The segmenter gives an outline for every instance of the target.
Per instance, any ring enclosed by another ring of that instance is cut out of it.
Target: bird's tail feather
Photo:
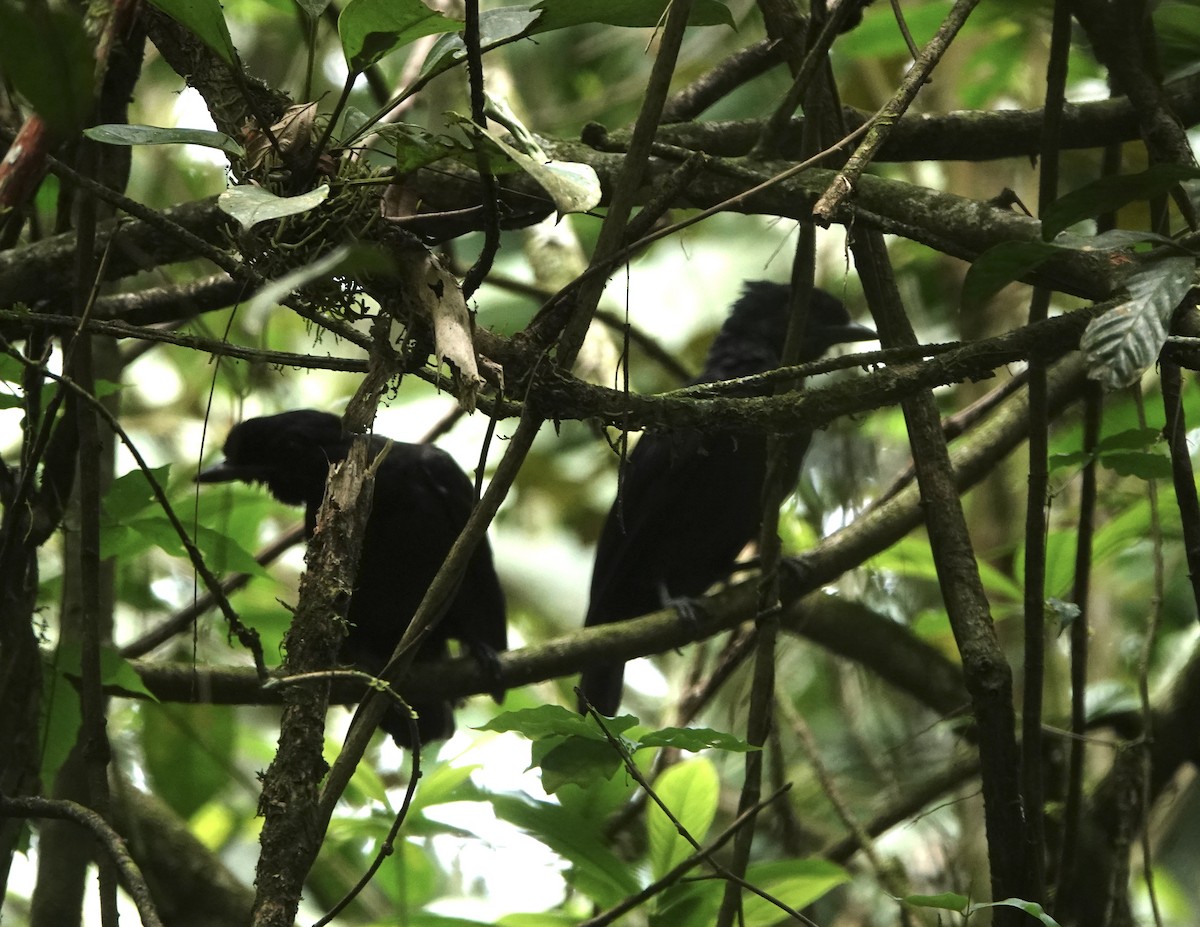
[[[455,728],[453,706],[450,702],[441,701],[426,703],[412,703],[411,707],[417,716],[415,720],[416,731],[422,745],[426,745],[434,741],[446,739],[453,735]],[[396,744],[402,748],[412,749],[412,724],[404,711],[398,706],[386,714],[380,723],[380,727],[391,736]]]
[[[586,713],[585,698],[600,714],[611,717],[615,716],[620,706],[623,690],[623,682],[624,664],[613,664],[585,669],[581,674],[580,687],[583,697],[579,700],[579,713]]]

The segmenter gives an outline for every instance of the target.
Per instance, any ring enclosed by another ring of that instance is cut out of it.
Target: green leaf
[[[479,797],[478,791],[471,781],[471,774],[482,766],[469,764],[461,766],[438,765],[431,771],[423,771],[419,787],[416,791],[411,808],[414,813],[436,805],[465,800],[473,800]]]
[[[123,145],[146,145],[191,144],[218,149],[236,157],[243,157],[246,151],[238,142],[223,133],[211,130],[168,128],[143,125],[105,124],[85,129],[84,134],[92,139],[106,144]]]
[[[512,42],[530,33],[531,26],[538,20],[540,13],[532,11],[527,7],[508,7],[484,11],[480,15],[480,45],[483,52]],[[449,70],[466,57],[466,49],[462,38],[456,34],[448,34],[437,40],[426,57],[416,80],[423,81]]]
[[[835,888],[849,882],[849,874],[840,866],[823,859],[793,859],[751,866],[746,875],[748,881],[796,910],[800,910],[814,903]],[[780,908],[763,898],[746,894],[743,901],[746,927],[771,927],[786,920],[787,916]]]
[[[19,385],[22,383],[25,369],[24,365],[14,357],[8,354],[0,354],[0,381],[8,382]]]
[[[1092,320],[1082,336],[1080,345],[1089,366],[1088,376],[1101,382],[1105,389],[1112,390],[1135,383],[1155,361],[1165,341],[1171,316],[1191,286],[1196,260],[1190,257],[1171,257],[1156,261],[1126,280],[1129,300]]]
[[[352,0],[338,17],[338,30],[346,60],[352,73],[358,74],[395,50],[423,36],[461,31],[465,25],[462,21],[450,19],[431,9],[419,0]]]
[[[686,881],[669,887],[654,900],[655,909],[649,920],[650,927],[709,927],[716,923],[723,894],[723,882],[712,879]]]
[[[623,764],[620,753],[607,742],[575,737],[569,737],[555,744],[551,738],[537,743],[548,743],[549,748],[543,751],[534,750],[534,765],[540,767],[543,788],[549,794],[554,794],[564,786],[571,784],[586,787],[599,780],[611,778]]]
[[[1056,454],[1049,457],[1051,470],[1084,466],[1093,458],[1103,466],[1123,476],[1132,476],[1144,479],[1170,478],[1172,470],[1169,457],[1158,448],[1161,441],[1161,429],[1147,427],[1128,429],[1107,436],[1099,442],[1093,456],[1080,451],[1067,454]]]
[[[1163,0],[1154,5],[1152,13],[1156,44],[1156,67],[1161,74],[1172,79],[1194,74],[1200,69],[1200,17],[1197,17],[1196,0]]]
[[[457,156],[464,156],[469,153],[467,148],[457,141],[447,136],[435,134],[419,126],[400,123],[395,123],[377,127],[377,132],[379,137],[394,145],[396,153],[396,170],[401,173],[413,171],[448,157]]]
[[[494,794],[490,799],[497,817],[515,825],[536,838],[572,865],[567,880],[600,906],[607,907],[640,890],[633,869],[606,848],[602,834],[603,822],[590,821],[559,806],[514,795]]]
[[[219,209],[239,222],[246,230],[261,222],[303,213],[314,209],[328,198],[329,188],[326,183],[304,194],[291,197],[280,197],[260,187],[247,184],[230,189],[219,195],[217,203]]]
[[[86,123],[94,107],[94,90],[95,52],[79,12],[66,6],[52,11],[46,3],[21,4],[6,0],[0,4],[0,69],[12,85],[32,106],[50,130],[60,138],[70,137]]]
[[[1200,169],[1174,164],[1159,164],[1137,174],[1101,178],[1062,196],[1047,208],[1042,217],[1043,234],[1047,241],[1077,222],[1116,210],[1129,203],[1149,199],[1166,193],[1183,180],[1200,178]]]
[[[151,3],[192,32],[214,51],[228,64],[233,68],[238,60],[237,52],[232,42],[219,0],[150,0]]]
[[[965,914],[969,915],[980,910],[1001,906],[1012,907],[1022,911],[1041,922],[1046,927],[1059,927],[1058,922],[1044,910],[1039,904],[1016,898],[1010,898],[1001,901],[988,903],[975,903],[970,905]]]
[[[688,728],[668,727],[655,731],[651,731],[638,738],[638,747],[671,747],[692,752],[713,748],[738,753],[744,753],[760,749],[731,734],[706,728]]]
[[[1062,469],[1081,467],[1087,463],[1093,456],[1081,451],[1075,452],[1049,455],[1048,460],[1049,471],[1052,472]]]
[[[161,798],[185,820],[190,819],[203,805],[216,798],[229,783],[238,739],[238,727],[232,707],[216,705],[193,706],[160,704],[146,707],[139,713],[144,767],[157,797]]]
[[[206,564],[216,573],[241,572],[264,577],[269,575],[253,556],[232,538],[201,523],[194,527],[195,535],[193,542],[202,555]],[[156,514],[130,520],[126,526],[146,538],[170,555],[186,559],[188,555],[183,543],[173,525],[164,515]]]
[[[499,927],[574,927],[579,921],[579,917],[574,913],[563,911],[548,911],[544,912],[526,912],[504,915],[494,922]]]
[[[1108,451],[1119,450],[1146,449],[1158,445],[1162,437],[1161,429],[1150,427],[1143,428],[1139,427],[1120,431],[1106,436],[1097,443],[1097,450],[1101,455]]]
[[[145,698],[152,701],[158,700],[146,687],[130,661],[121,656],[119,652],[110,645],[102,645],[99,656],[101,683],[106,687],[111,687],[133,696]],[[77,681],[81,674],[81,644],[73,642],[60,642],[56,654],[58,672]]]
[[[696,758],[670,767],[653,783],[654,792],[676,817],[682,827],[697,843],[702,843],[709,831],[717,809],[720,787],[719,776],[713,763],[705,758]],[[660,878],[695,851],[656,802],[650,802],[646,812],[646,823],[651,871],[655,878]]]
[[[1018,280],[1064,250],[1061,246],[1047,242],[1029,241],[1009,241],[1000,243],[981,254],[971,265],[964,280],[961,299],[963,310],[969,312],[979,310],[997,293],[1005,286]]]
[[[125,522],[143,511],[155,502],[154,493],[146,474],[140,469],[134,469],[113,480],[102,501],[102,506],[109,519],[115,523]],[[170,476],[170,464],[149,470],[150,475],[161,486],[166,486]]]
[[[500,732],[515,731],[533,740],[553,735],[581,737],[594,740],[604,740],[604,736],[592,720],[558,705],[546,705],[537,708],[501,713],[476,729]],[[637,725],[639,719],[627,715],[605,721],[613,735],[619,735]]]
[[[935,895],[928,895],[914,894],[906,896],[901,899],[902,903],[914,907],[964,912],[970,903],[968,897],[955,893],[947,892]]]
[[[77,687],[66,677],[65,672],[73,672],[77,678],[79,669],[79,647],[62,644],[52,652],[42,651],[43,660],[41,718],[41,779],[46,786],[50,785],[67,759],[78,738],[81,721],[81,709]]]
[[[1128,451],[1107,453],[1101,456],[1100,461],[1102,466],[1122,476],[1131,476],[1145,480],[1170,478],[1172,474],[1172,467],[1170,459],[1164,453]]]

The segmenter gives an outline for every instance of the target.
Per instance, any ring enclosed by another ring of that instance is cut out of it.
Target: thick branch
[[[874,159],[879,162],[956,161],[980,162],[1008,158],[1037,156],[1045,111],[1038,108],[1025,110],[965,111],[905,115],[895,123],[893,131]],[[1135,140],[1140,137],[1139,112],[1127,97],[1064,106],[1061,143],[1064,150],[1080,150]],[[736,158],[749,155],[763,128],[759,120],[683,122],[662,127],[657,135],[660,142],[717,157]],[[1183,125],[1190,127],[1200,122],[1200,75],[1191,75],[1163,87],[1163,96]],[[780,140],[780,156],[798,159],[804,119],[795,117]],[[846,106],[842,111],[848,131],[866,124],[871,114]],[[628,132],[614,129],[607,137],[618,149],[627,143]]]

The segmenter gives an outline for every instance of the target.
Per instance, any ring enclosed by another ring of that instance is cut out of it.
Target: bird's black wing
[[[371,602],[369,621],[386,620],[390,626],[388,637],[394,647],[470,515],[474,497],[471,482],[448,454],[432,446],[395,443],[377,472],[373,506],[354,599],[365,597]],[[481,659],[507,648],[504,598],[485,537],[470,560],[463,581],[445,616],[431,634],[432,640],[458,639]]]
[[[727,573],[737,554],[754,536],[760,523],[762,485],[766,451],[766,439],[756,435],[711,435],[651,433],[644,435],[629,457],[618,500],[611,510],[598,543],[586,626],[631,619],[659,608],[672,599],[698,597]],[[584,695],[604,714],[614,714],[620,703],[624,664],[616,663],[586,668],[580,681]],[[797,460],[808,443],[807,433],[794,438]]]

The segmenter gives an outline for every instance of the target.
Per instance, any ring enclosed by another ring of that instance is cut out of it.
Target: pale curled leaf
[[[581,163],[539,159],[522,153],[493,134],[489,133],[490,137],[507,155],[544,188],[553,200],[559,215],[587,212],[599,204],[601,199],[601,185],[595,170],[589,165]]]
[[[432,254],[424,252],[405,264],[409,274],[410,292],[417,301],[423,314],[430,320],[434,333],[436,358],[439,365],[444,361],[450,362],[455,369],[460,407],[468,413],[475,411],[477,393],[486,384],[479,372],[474,346],[472,321],[459,283],[445,266]]]
[[[1173,312],[1191,286],[1196,264],[1195,259],[1188,257],[1173,257],[1158,261],[1128,279],[1129,299],[1090,322],[1079,344],[1088,361],[1088,376],[1101,382],[1106,389],[1115,389],[1132,384],[1153,364],[1166,340],[1168,326]]]
[[[310,146],[314,139],[314,124],[317,113],[317,102],[309,102],[288,107],[277,122],[271,128],[281,151],[302,150]]]
[[[288,107],[277,122],[272,125],[270,134],[264,132],[253,120],[248,120],[242,128],[246,151],[246,166],[252,171],[280,164],[280,155],[287,152],[303,152],[315,143],[314,123],[317,112],[317,103],[309,102]]]
[[[306,212],[321,204],[329,196],[329,185],[323,184],[317,188],[295,197],[279,197],[262,188],[251,185],[238,186],[224,192],[218,198],[218,208],[238,221],[244,229],[248,229],[261,222]]]

